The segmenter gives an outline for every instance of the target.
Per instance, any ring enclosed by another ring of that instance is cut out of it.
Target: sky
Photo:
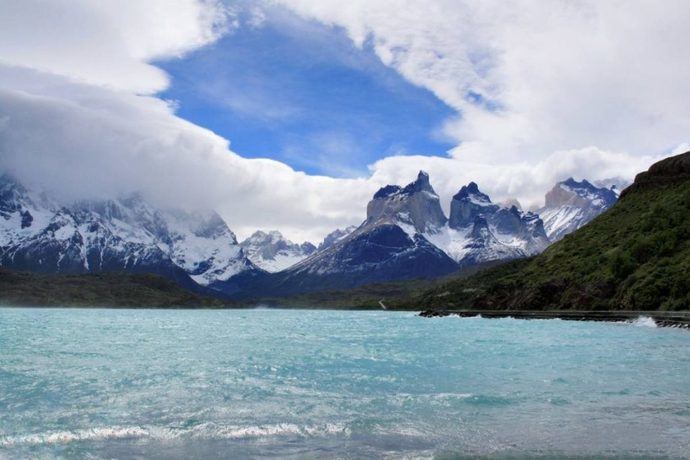
[[[229,140],[233,149],[248,158],[269,157],[286,163],[296,169],[311,174],[324,174],[336,177],[364,177],[368,175],[368,165],[385,156],[406,154],[443,155],[454,144],[440,133],[444,121],[455,113],[427,89],[411,84],[398,73],[381,62],[370,47],[357,48],[342,29],[335,29],[297,17],[279,9],[263,19],[260,26],[245,26],[238,32],[226,35],[213,45],[199,50],[181,59],[166,60],[157,64],[171,77],[171,85],[159,96],[178,103],[177,115],[209,129]]]
[[[0,171],[9,171],[28,185],[47,189],[58,199],[109,198],[137,191],[160,205],[216,209],[241,239],[257,229],[278,229],[294,241],[318,241],[331,230],[363,221],[367,202],[380,186],[411,182],[420,169],[427,170],[445,208],[461,186],[473,180],[496,201],[517,197],[526,208],[542,206],[544,194],[558,181],[571,177],[597,180],[619,177],[629,180],[656,160],[688,149],[690,133],[690,53],[686,45],[690,40],[690,3],[683,1],[506,1],[283,0],[227,1],[205,0],[101,0],[0,0]]]

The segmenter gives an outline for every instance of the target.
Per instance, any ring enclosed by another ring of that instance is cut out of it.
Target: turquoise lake
[[[308,458],[690,458],[690,332],[681,330],[650,327],[644,320],[634,324],[449,317],[426,319],[404,312],[257,310],[219,310],[4,309],[0,309],[0,458],[255,458],[259,457]]]

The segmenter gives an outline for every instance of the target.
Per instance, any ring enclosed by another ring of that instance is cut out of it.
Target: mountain
[[[535,213],[521,211],[514,203],[507,207],[494,204],[488,196],[480,191],[476,183],[472,182],[461,188],[451,201],[450,214],[447,224],[426,235],[430,242],[443,250],[462,267],[474,265],[488,261],[519,258],[535,254],[547,247],[549,242],[541,220]]]
[[[529,212],[525,213],[512,204],[509,208],[496,205],[472,183],[462,188],[452,200],[450,219],[443,213],[438,196],[431,185],[428,174],[421,170],[416,180],[406,186],[388,185],[377,191],[367,206],[367,218],[360,226],[353,230],[335,232],[326,238],[316,253],[273,277],[262,291],[271,295],[288,295],[319,290],[341,290],[372,283],[420,278],[427,279],[446,275],[459,269],[492,261],[524,257],[542,251],[549,243],[539,216]]]
[[[690,152],[657,162],[646,172],[640,173],[612,207],[586,225],[565,237],[534,258],[511,262],[481,272],[465,279],[450,281],[408,302],[421,308],[545,310],[550,309],[602,310],[690,310]]]
[[[357,229],[357,226],[353,225],[342,229],[337,229],[326,236],[322,242],[318,246],[317,250],[321,251],[333,245],[343,239]]]
[[[550,220],[547,229],[538,214],[521,210],[518,203],[496,204],[472,182],[461,188],[450,203],[450,217],[446,217],[427,174],[421,170],[416,180],[406,186],[388,185],[377,191],[368,204],[366,220],[359,226],[334,231],[316,248],[310,243],[296,244],[286,239],[278,232],[256,232],[240,244],[219,215],[213,212],[193,212],[156,208],[137,195],[117,199],[59,204],[46,195],[27,189],[8,176],[0,176],[0,266],[14,270],[59,274],[79,274],[108,272],[151,273],[163,276],[197,292],[237,297],[281,296],[320,290],[342,290],[366,284],[400,280],[436,278],[464,268],[495,261],[528,257],[544,250],[550,242],[546,232],[559,237],[608,208],[617,199],[614,191],[571,179],[558,184],[547,196],[545,211]]]
[[[344,289],[375,282],[436,277],[449,273],[457,269],[457,264],[441,250],[429,242],[424,234],[439,231],[447,220],[441,209],[439,199],[430,184],[428,175],[420,171],[417,180],[404,187],[386,186],[377,191],[367,206],[367,218],[358,228],[345,236],[337,238],[309,257],[272,278],[270,292],[274,295],[284,295],[326,289]]]
[[[262,231],[257,231],[239,244],[246,255],[254,264],[268,272],[277,272],[285,269],[304,259],[315,252],[317,248],[312,243],[306,242],[300,245],[292,242],[283,237],[281,233],[277,231],[272,231],[267,233]]]
[[[619,193],[616,184],[620,184],[622,180],[612,180],[601,182],[603,184],[611,184],[607,187],[598,187],[585,180],[579,182],[570,178],[557,184],[545,195],[545,206],[537,211],[544,223],[544,227],[547,235],[551,241],[556,241],[581,227],[612,206],[617,201]]]
[[[220,216],[213,212],[203,213],[199,212],[191,213],[179,210],[159,210],[145,202],[141,196],[135,195],[120,199],[97,201],[82,201],[64,206],[53,201],[46,195],[29,190],[5,174],[0,179],[0,266],[11,269],[45,273],[78,274],[123,271],[134,273],[154,273],[172,280],[187,288],[198,290],[202,287],[227,281],[244,272],[261,271],[246,258],[235,237]]]

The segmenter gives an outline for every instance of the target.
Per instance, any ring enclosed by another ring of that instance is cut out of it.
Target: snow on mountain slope
[[[489,261],[524,257],[540,252],[548,246],[549,242],[546,236],[541,219],[533,213],[521,211],[515,204],[507,207],[494,204],[488,196],[480,191],[476,183],[472,182],[461,188],[451,201],[451,213],[447,224],[439,232],[424,234],[428,240],[441,249],[461,266],[466,266]]]
[[[544,223],[544,227],[549,238],[553,242],[578,229],[612,206],[617,200],[620,193],[615,184],[610,188],[596,186],[585,180],[579,182],[570,177],[567,181],[558,182],[545,196],[545,206],[538,211]]]
[[[322,289],[342,289],[368,283],[396,280],[442,276],[459,268],[489,261],[523,257],[542,251],[549,243],[540,218],[533,213],[520,211],[516,206],[507,207],[496,205],[473,182],[462,188],[451,202],[451,217],[447,219],[441,208],[439,198],[433,189],[427,174],[421,171],[416,180],[404,187],[389,185],[380,189],[367,204],[367,219],[352,232],[327,245],[309,257],[277,275],[273,280],[272,290],[280,295]]]
[[[420,170],[417,180],[404,187],[389,185],[380,189],[374,196],[367,206],[367,224],[372,225],[383,222],[392,222],[399,224],[411,225],[416,233],[434,233],[448,221],[441,208],[439,198],[431,186],[428,174]]]
[[[452,199],[449,219],[445,215],[427,174],[420,171],[416,180],[404,187],[389,185],[376,192],[367,206],[367,218],[360,226],[334,231],[316,248],[310,243],[294,244],[277,232],[256,232],[240,244],[220,216],[215,213],[156,209],[138,195],[111,200],[85,201],[64,205],[54,202],[45,194],[27,189],[7,176],[0,177],[0,266],[14,269],[54,273],[84,273],[106,271],[150,272],[160,274],[191,288],[205,287],[225,293],[264,294],[289,294],[328,288],[341,289],[374,282],[440,276],[462,267],[490,261],[525,257],[542,251],[549,243],[578,228],[612,205],[617,200],[617,191],[570,179],[557,184],[546,196],[546,206],[537,214],[523,211],[513,202],[497,205],[473,183],[464,186]]]
[[[314,254],[283,272],[277,274],[273,281],[273,292],[283,294],[326,289],[342,289],[364,284],[385,281],[440,276],[451,272],[458,267],[445,253],[429,242],[421,231],[433,233],[439,230],[447,221],[441,209],[439,199],[430,184],[428,175],[421,171],[416,180],[405,187],[393,186],[384,187],[377,192],[367,206],[367,218],[359,227],[345,236],[339,235]]]
[[[162,213],[167,225],[170,241],[166,246],[162,246],[170,255],[175,264],[184,269],[199,284],[206,286],[214,282],[224,281],[246,270],[254,269],[252,264],[245,255],[237,242],[235,235],[227,226],[220,216],[214,212],[204,214],[199,212],[190,214],[178,211]]]
[[[358,228],[358,227],[354,225],[341,229],[337,229],[327,235],[324,239],[319,245],[317,249],[320,251],[325,249],[335,244],[340,241],[346,237]]]
[[[306,242],[300,245],[287,240],[279,231],[271,231],[267,233],[262,231],[257,231],[248,238],[240,243],[248,258],[256,265],[269,272],[278,272],[296,264],[316,251],[316,248],[312,243]]]
[[[121,199],[97,201],[83,201],[62,206],[48,199],[45,195],[28,190],[8,176],[1,176],[0,181],[0,266],[16,269],[52,273],[84,273],[106,271],[152,272],[163,275],[189,287],[227,280],[237,274],[247,270],[258,270],[244,255],[233,234],[216,213],[188,213],[180,210],[166,211],[156,210],[137,195]]]

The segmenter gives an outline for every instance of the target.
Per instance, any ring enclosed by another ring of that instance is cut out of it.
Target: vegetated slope
[[[134,274],[118,272],[78,275],[62,275],[16,272],[0,269],[0,304],[6,306],[128,307],[219,307],[224,305],[219,300],[194,294],[184,289],[174,282],[160,276],[151,274]]]
[[[612,208],[585,226],[551,246],[541,255],[528,259],[510,262],[465,279],[448,282],[408,301],[420,308],[463,309],[514,309],[531,310],[554,309],[598,310],[690,310],[690,152],[657,162],[646,172],[640,174]]]

